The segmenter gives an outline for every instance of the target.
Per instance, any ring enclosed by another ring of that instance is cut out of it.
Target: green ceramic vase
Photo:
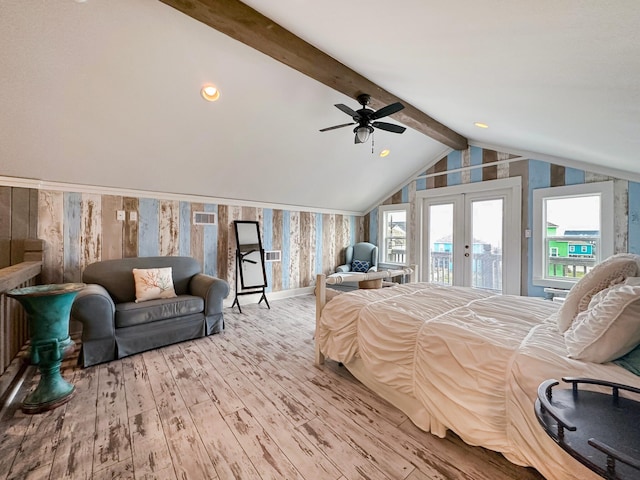
[[[7,296],[16,299],[23,307],[27,314],[31,346],[31,362],[37,364],[41,375],[39,383],[35,390],[26,397],[22,405],[22,410],[26,413],[36,413],[54,408],[67,402],[73,394],[75,387],[61,377],[60,366],[65,353],[74,348],[74,343],[69,334],[69,318],[72,305],[77,293],[86,285],[82,283],[69,283],[65,284],[41,285],[16,289],[7,292]]]

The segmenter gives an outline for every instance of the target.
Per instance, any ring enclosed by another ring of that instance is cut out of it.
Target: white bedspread
[[[497,295],[477,290],[419,283],[375,290],[360,290],[339,295],[325,305],[316,335],[321,351],[329,358],[347,364],[358,357],[371,378],[388,388],[414,398],[423,405],[430,419],[412,419],[420,426],[429,425],[429,430],[442,437],[449,428],[471,445],[479,445],[501,452],[514,463],[533,466],[549,479],[575,479],[598,478],[563,451],[546,435],[536,419],[533,407],[539,384],[546,379],[576,376],[604,379],[640,387],[640,378],[613,364],[592,364],[567,358],[563,339],[552,316],[558,305],[538,298]]]

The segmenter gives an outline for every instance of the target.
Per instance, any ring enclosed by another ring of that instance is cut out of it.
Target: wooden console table
[[[617,479],[624,480],[640,478],[640,402],[619,395],[620,390],[640,395],[640,389],[610,382],[585,378],[562,378],[564,382],[571,384],[571,389],[552,389],[560,383],[556,380],[547,380],[539,386],[535,409],[536,416],[548,435],[561,447],[580,462],[606,479]],[[611,388],[611,394],[578,389],[579,384],[597,385]]]

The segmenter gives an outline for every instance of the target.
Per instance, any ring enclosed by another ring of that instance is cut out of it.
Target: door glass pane
[[[471,219],[472,225],[471,245],[465,245],[465,254],[470,254],[471,261],[471,287],[479,288],[502,292],[502,286],[503,206],[503,199],[472,201],[472,215]]]
[[[428,229],[430,256],[429,281],[435,283],[449,285],[453,285],[453,217],[454,211],[452,202],[448,204],[434,205],[429,205],[429,222]]]

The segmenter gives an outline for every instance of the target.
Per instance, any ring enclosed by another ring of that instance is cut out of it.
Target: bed
[[[534,467],[548,479],[589,479],[598,477],[559,448],[538,423],[533,409],[538,387],[544,380],[569,376],[597,378],[640,388],[640,377],[612,362],[600,363],[569,357],[565,337],[559,330],[559,303],[538,298],[500,295],[480,290],[412,282],[388,288],[358,290],[337,295],[325,287],[327,283],[356,280],[343,276],[336,280],[319,275],[316,293],[316,364],[323,364],[325,357],[341,363],[360,381],[403,411],[418,427],[443,438],[449,428],[470,445],[478,445],[501,453],[514,464]],[[411,270],[367,274],[370,279],[410,273]],[[625,281],[628,276],[611,281],[599,283],[599,291]],[[640,323],[640,304],[638,300],[638,310],[627,312]],[[640,298],[640,286],[624,288],[631,290]],[[567,297],[567,311],[576,299]],[[585,314],[585,307],[583,299],[580,316]],[[588,293],[591,299],[596,293],[593,288]],[[640,260],[638,266],[633,275],[640,274]]]

